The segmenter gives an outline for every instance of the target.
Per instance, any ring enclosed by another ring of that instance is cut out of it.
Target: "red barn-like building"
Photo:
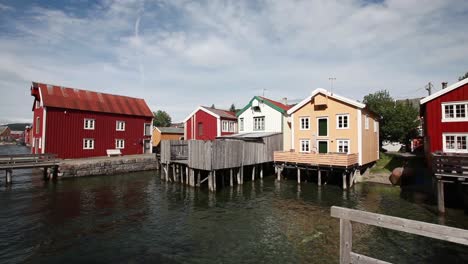
[[[467,78],[437,92],[425,98],[420,101],[421,107],[421,115],[423,119],[424,146],[426,154],[426,157],[430,158],[430,154],[437,151],[441,151],[447,153],[468,153],[467,143],[468,139],[468,78]]]
[[[202,106],[200,106],[187,117],[184,121],[184,137],[188,140],[213,140],[217,137],[237,133],[237,118],[234,112]]]
[[[31,88],[31,94],[34,98],[33,109],[34,115],[32,131],[32,153],[55,153],[61,158],[80,158],[98,156],[106,156],[108,151],[114,152],[118,149],[122,155],[151,153],[152,113],[143,99],[101,93],[33,82]]]

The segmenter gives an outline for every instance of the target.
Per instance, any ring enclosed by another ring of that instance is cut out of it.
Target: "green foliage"
[[[460,81],[466,78],[468,78],[468,73],[467,71],[464,75],[459,77],[458,80]]]
[[[236,110],[235,106],[236,105],[232,104],[229,109],[229,111],[234,112],[235,114]]]
[[[363,101],[371,111],[375,112],[381,117],[380,122],[380,141],[386,140],[395,141],[403,143],[407,143],[411,139],[417,136],[417,128],[419,125],[418,116],[419,114],[418,109],[414,108],[409,102],[397,102],[390,96],[389,92],[385,90],[382,90],[375,93],[365,96]]]
[[[153,125],[155,126],[162,127],[169,127],[171,124],[171,118],[167,112],[160,110],[156,111],[158,112],[153,112],[154,117],[153,121]]]

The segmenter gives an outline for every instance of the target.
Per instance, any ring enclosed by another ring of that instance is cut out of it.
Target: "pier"
[[[188,140],[190,141],[181,140],[161,141],[161,165],[162,169],[161,178],[167,181],[179,182],[194,187],[200,187],[206,182],[210,191],[216,191],[218,184],[232,186],[236,184],[240,185],[244,183],[244,178],[248,177],[253,181],[257,178],[263,178],[264,171],[270,167],[272,168],[273,156],[273,151],[282,149],[282,134],[274,133],[263,133],[255,136],[247,137],[228,137],[220,138],[214,141]]]
[[[43,168],[44,179],[49,179],[57,176],[58,160],[54,154],[20,154],[16,155],[0,155],[0,170],[5,170],[5,178],[7,184],[11,184],[12,180],[13,170],[18,169]]]

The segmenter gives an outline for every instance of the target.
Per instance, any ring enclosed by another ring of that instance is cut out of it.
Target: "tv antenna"
[[[335,77],[329,77],[328,79],[330,80],[331,84],[331,88],[330,93],[333,94],[333,82],[337,80],[336,79]]]

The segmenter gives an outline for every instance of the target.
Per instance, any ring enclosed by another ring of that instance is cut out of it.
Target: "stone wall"
[[[131,172],[154,170],[158,169],[158,165],[156,157],[154,154],[145,154],[141,155],[134,155],[119,157],[107,157],[83,159],[65,160],[60,162],[58,170],[58,178],[66,178],[87,176],[108,175],[119,174]]]

